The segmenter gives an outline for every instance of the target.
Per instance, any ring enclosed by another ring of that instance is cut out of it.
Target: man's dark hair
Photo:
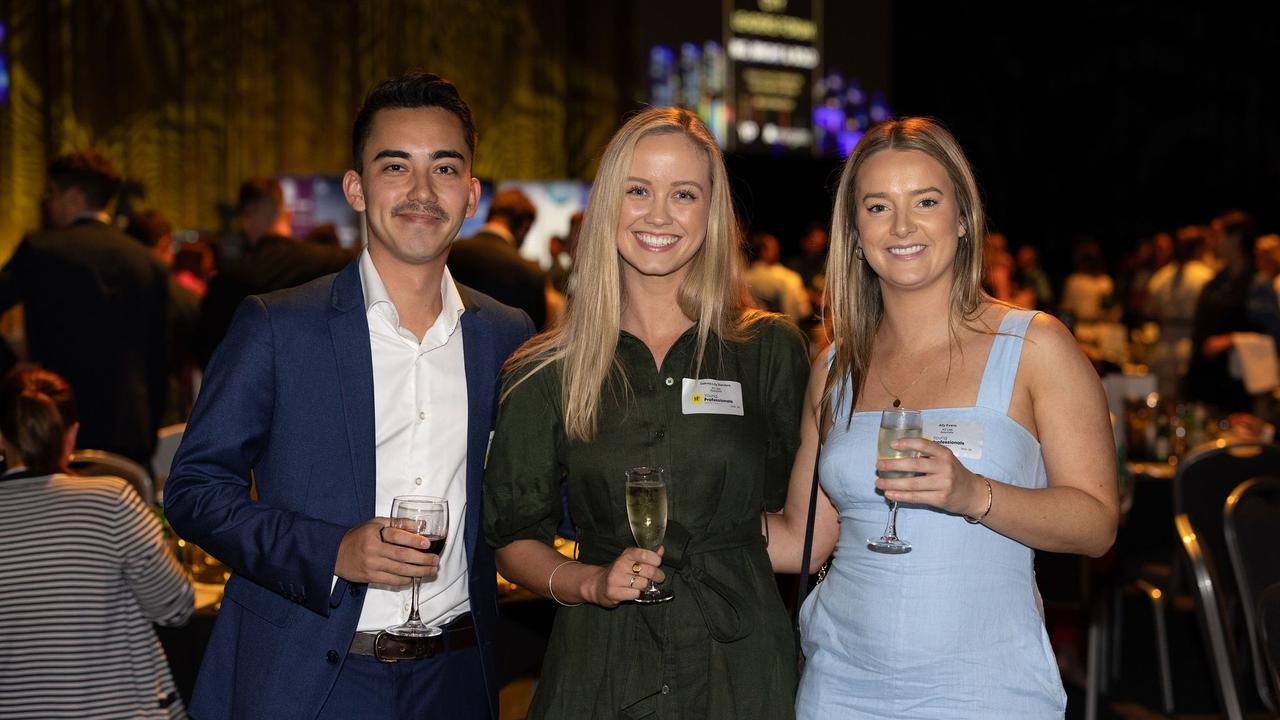
[[[147,209],[133,213],[130,217],[125,233],[149,247],[154,247],[166,236],[172,234],[173,225],[160,211],[153,209]]]
[[[283,191],[278,181],[269,177],[255,177],[244,181],[240,186],[236,210],[237,214],[242,214],[252,207],[257,205],[269,203],[277,213],[284,205]]]
[[[511,188],[497,193],[493,196],[487,218],[489,221],[499,218],[504,218],[513,229],[524,224],[532,224],[537,217],[537,208],[523,192],[517,189]]]
[[[413,72],[384,81],[370,91],[356,116],[352,134],[353,167],[359,173],[363,172],[362,154],[372,129],[373,118],[380,109],[408,109],[424,107],[438,107],[452,113],[461,123],[468,149],[474,156],[476,137],[476,131],[469,106],[463,101],[454,85],[448,80],[430,73]]]
[[[123,181],[121,176],[114,166],[105,156],[93,149],[88,149],[59,157],[50,163],[47,173],[47,179],[60,189],[75,187],[81,191],[89,207],[95,210],[103,210],[119,192]]]

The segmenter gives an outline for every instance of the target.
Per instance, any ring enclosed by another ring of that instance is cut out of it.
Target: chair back
[[[1256,609],[1262,633],[1263,647],[1269,669],[1271,686],[1280,695],[1280,583],[1276,583],[1264,589],[1260,594]],[[1280,696],[1275,700],[1280,704]]]
[[[164,484],[170,472],[173,461],[185,431],[186,423],[180,423],[161,428],[158,433],[156,447],[151,460],[151,469],[157,496],[162,496]]]
[[[1252,477],[1280,473],[1280,446],[1254,442],[1214,445],[1199,449],[1181,462],[1174,479],[1175,526],[1195,585],[1196,606],[1224,710],[1229,717],[1242,717],[1237,682],[1240,670],[1249,664],[1249,653],[1242,653],[1246,632],[1236,581],[1226,544],[1223,511],[1227,499],[1239,484]]]
[[[78,474],[88,476],[107,475],[119,477],[130,482],[146,505],[155,505],[155,495],[151,477],[142,466],[128,458],[105,451],[88,449],[73,451],[70,462],[70,468]]]
[[[1251,442],[1243,442],[1221,446],[1213,445],[1195,451],[1180,463],[1174,479],[1174,514],[1187,516],[1199,538],[1201,548],[1222,585],[1216,589],[1221,593],[1224,620],[1234,621],[1233,627],[1242,627],[1243,614],[1238,606],[1237,584],[1226,544],[1223,509],[1227,499],[1238,485],[1253,477],[1280,474],[1280,445]]]
[[[1250,479],[1238,486],[1227,499],[1224,509],[1224,529],[1230,559],[1237,583],[1241,607],[1244,613],[1256,686],[1260,697],[1268,709],[1274,712],[1280,707],[1279,689],[1271,683],[1263,645],[1262,630],[1257,608],[1263,590],[1272,585],[1280,585],[1280,481],[1280,474]]]

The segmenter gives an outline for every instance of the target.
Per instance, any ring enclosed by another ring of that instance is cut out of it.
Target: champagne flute
[[[442,498],[427,496],[397,496],[393,501],[391,516],[391,526],[429,538],[430,543],[425,552],[438,556],[442,553],[448,534],[449,516],[448,501]],[[426,625],[420,620],[418,606],[420,578],[414,577],[412,581],[412,598],[410,615],[404,623],[386,630],[388,634],[405,637],[430,637],[442,634],[441,628]]]
[[[896,408],[883,411],[880,426],[877,446],[879,459],[890,459],[918,457],[918,453],[914,451],[894,449],[889,443],[902,438],[921,437],[923,428],[922,412]],[[868,541],[868,546],[871,551],[889,554],[902,554],[910,551],[912,547],[909,543],[898,538],[896,532],[896,521],[897,503],[890,500],[889,517],[884,534],[878,539]],[[904,471],[888,471],[876,470],[877,477],[896,478],[917,476],[923,473]]]
[[[654,551],[661,546],[665,535],[668,510],[667,495],[663,469],[654,467],[636,467],[626,471],[626,504],[629,523],[635,540],[639,547]],[[650,579],[635,602],[643,604],[655,604],[673,599],[673,593],[660,588]]]

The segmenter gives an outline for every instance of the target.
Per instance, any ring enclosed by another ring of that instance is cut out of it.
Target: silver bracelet
[[[990,480],[984,476],[978,475],[986,482],[987,492],[987,505],[985,510],[981,515],[976,518],[967,515],[963,515],[965,521],[971,524],[978,524],[982,523],[992,510],[993,495],[992,484]]]
[[[551,598],[560,605],[566,607],[575,607],[583,604],[582,602],[571,604],[565,603],[557,598],[552,587],[552,581],[557,571],[568,564],[581,564],[578,560],[566,560],[558,565],[551,572],[548,579],[548,591]]]

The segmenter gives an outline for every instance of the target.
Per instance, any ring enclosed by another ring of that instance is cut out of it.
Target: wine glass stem
[[[421,624],[418,610],[419,582],[419,578],[413,578],[412,583],[412,595],[411,612],[406,624]]]
[[[896,539],[896,515],[897,505],[896,501],[890,501],[890,506],[888,520],[885,532],[885,537],[892,539]]]

